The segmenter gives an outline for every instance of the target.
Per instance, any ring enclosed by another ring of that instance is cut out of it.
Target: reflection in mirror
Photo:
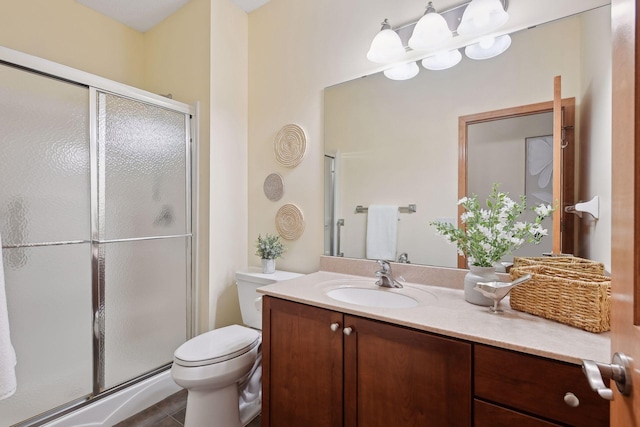
[[[526,196],[528,208],[541,203],[553,205],[552,183],[553,137],[553,117],[551,112],[472,124],[468,128],[467,144],[469,161],[467,167],[469,185],[465,194],[477,194],[481,200],[486,200],[494,183],[500,183],[500,190],[509,193],[515,201],[521,195]],[[542,253],[550,253],[552,249],[552,240],[546,236],[538,246],[525,244],[502,262],[511,262],[513,256],[538,256]],[[543,227],[548,230],[549,236],[554,232],[550,216],[543,221]],[[521,219],[531,222],[535,219],[535,214],[529,211]],[[504,159],[497,168],[493,166],[494,159]]]
[[[367,214],[356,213],[356,206],[417,204],[417,212],[410,214],[399,213],[396,258],[405,252],[412,263],[452,267],[457,266],[456,248],[437,236],[429,223],[434,220],[457,222],[458,178],[458,118],[476,113],[548,101],[553,98],[553,78],[562,75],[562,98],[576,97],[576,143],[579,147],[580,187],[577,194],[587,200],[604,191],[597,182],[610,174],[610,165],[598,165],[599,160],[590,154],[610,146],[610,140],[602,138],[610,124],[603,115],[610,115],[610,105],[601,102],[610,98],[610,28],[610,6],[597,9],[513,34],[512,48],[499,57],[484,61],[465,59],[453,69],[438,71],[423,70],[416,78],[406,81],[390,81],[380,73],[327,88],[325,92],[325,153],[335,159],[335,188],[332,213],[333,241],[324,251],[334,255],[339,250],[345,257],[366,258]],[[585,256],[609,263],[610,236],[598,236],[604,228],[602,218],[598,224],[581,222],[580,237]],[[512,158],[493,157],[488,169],[499,168]],[[336,222],[344,221],[341,231],[341,247],[337,249]]]
[[[556,173],[553,160],[554,128],[553,101],[475,114],[459,118],[459,197],[475,194],[482,200],[487,200],[492,183],[500,183],[500,190],[515,196],[526,196],[528,208],[540,204],[557,206],[561,227],[555,227],[551,218],[546,218],[542,224],[550,236],[558,234],[559,248],[554,248],[552,239],[547,237],[537,246],[525,245],[503,258],[501,262],[512,262],[514,256],[537,256],[541,254],[561,253],[579,255],[578,251],[574,251],[574,215],[563,213],[563,206],[573,205],[575,197],[575,140],[574,136],[575,122],[575,98],[560,100],[561,133],[557,142],[561,145],[561,160],[558,164],[560,194],[556,194],[553,184]],[[535,214],[529,210],[521,218],[530,222],[535,219]],[[466,260],[460,256],[458,267],[466,267]],[[498,167],[492,167],[496,159],[504,159]]]

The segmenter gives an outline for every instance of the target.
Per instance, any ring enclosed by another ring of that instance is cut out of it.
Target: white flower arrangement
[[[466,256],[470,265],[485,267],[491,267],[505,255],[517,249],[525,243],[539,244],[542,238],[549,233],[541,224],[543,219],[550,215],[554,209],[549,205],[540,204],[532,209],[538,215],[533,223],[517,221],[518,217],[526,210],[526,196],[521,196],[520,203],[516,203],[505,193],[498,191],[499,186],[494,184],[492,193],[486,201],[487,209],[481,208],[476,195],[460,199],[457,205],[462,205],[465,210],[461,215],[461,222],[465,224],[463,228],[457,228],[449,222],[432,222],[431,225],[435,226],[438,234],[450,243],[456,243],[459,256]]]
[[[255,255],[260,256],[261,259],[276,259],[282,256],[286,249],[282,242],[280,240],[280,236],[274,235],[266,234],[264,238],[259,234],[258,238],[256,242],[256,251]]]

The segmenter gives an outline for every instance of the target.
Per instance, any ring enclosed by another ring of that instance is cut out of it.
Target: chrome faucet
[[[377,260],[377,263],[380,265],[381,269],[374,274],[381,279],[375,282],[375,284],[381,287],[394,288],[402,288],[403,286],[396,280],[393,277],[390,264],[386,261],[382,260]]]

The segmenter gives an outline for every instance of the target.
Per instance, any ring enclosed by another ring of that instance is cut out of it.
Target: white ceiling
[[[262,6],[268,2],[270,0],[231,0],[231,1],[246,12],[248,13]]]
[[[145,32],[154,27],[183,6],[191,0],[76,0],[77,2],[86,6],[100,13],[110,17],[130,27],[141,32]],[[230,0],[236,5],[248,13],[267,3],[270,0]]]

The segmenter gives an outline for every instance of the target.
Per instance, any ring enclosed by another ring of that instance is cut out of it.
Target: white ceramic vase
[[[476,290],[474,288],[478,282],[484,282],[499,281],[499,278],[496,273],[495,267],[480,267],[471,265],[469,268],[469,272],[465,275],[464,282],[464,292],[465,300],[470,303],[483,306],[492,306],[494,302],[492,299],[486,297]]]
[[[271,274],[275,272],[275,259],[262,259],[262,270],[264,274]]]

